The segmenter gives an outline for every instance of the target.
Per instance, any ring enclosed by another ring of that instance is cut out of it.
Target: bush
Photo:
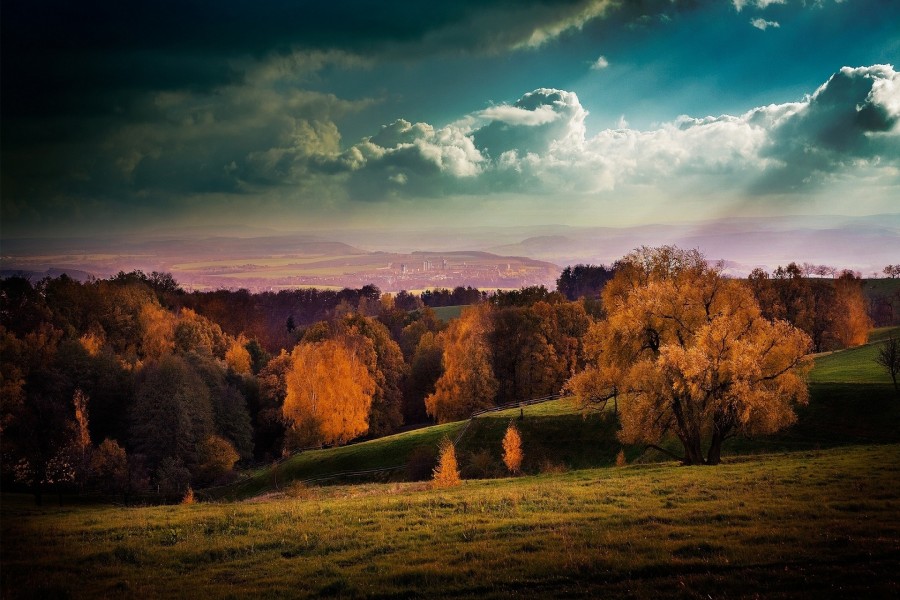
[[[406,469],[406,476],[408,481],[425,481],[432,477],[433,472],[437,465],[437,456],[434,449],[422,446],[414,449],[408,459]]]
[[[488,449],[482,449],[471,454],[468,461],[468,464],[465,470],[467,478],[489,478],[497,476],[497,463],[494,457]]]
[[[507,428],[503,441],[503,457],[504,463],[511,474],[517,474],[521,472],[521,468],[523,457],[523,453],[521,445],[521,437],[518,430],[511,421]]]
[[[433,472],[432,488],[443,488],[456,486],[461,483],[454,445],[448,438],[444,438],[440,446],[439,459],[438,463]]]

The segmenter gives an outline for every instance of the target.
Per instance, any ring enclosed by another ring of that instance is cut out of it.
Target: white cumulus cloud
[[[609,62],[606,57],[601,55],[592,63],[591,68],[593,70],[601,70],[605,69],[609,66]]]
[[[588,114],[574,92],[543,87],[525,94],[514,103],[489,107],[443,127],[397,120],[339,154],[321,159],[322,170],[345,174],[349,198],[374,199],[395,197],[419,198],[452,195],[517,194],[521,197],[566,198],[653,198],[652,202],[679,202],[684,198],[758,197],[813,192],[839,180],[846,191],[855,179],[885,187],[900,185],[900,75],[888,64],[842,69],[811,94],[798,102],[760,106],[742,114],[699,117],[682,116],[647,130],[631,129],[623,116],[615,127],[588,137],[585,124]]]
[[[756,28],[764,31],[769,28],[779,28],[780,24],[775,21],[768,21],[762,18],[755,18],[750,20],[751,25]]]

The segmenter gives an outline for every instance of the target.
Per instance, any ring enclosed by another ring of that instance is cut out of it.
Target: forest
[[[190,489],[222,485],[234,479],[237,468],[264,464],[298,451],[386,435],[421,424],[459,420],[478,409],[570,390],[588,406],[630,392],[623,369],[640,363],[647,341],[623,342],[643,318],[634,308],[654,298],[675,298],[681,289],[708,290],[707,311],[721,301],[730,322],[747,322],[746,330],[794,341],[790,362],[798,363],[802,355],[864,344],[872,324],[893,324],[897,297],[864,293],[865,280],[850,271],[826,273],[792,263],[768,273],[758,269],[746,279],[728,279],[696,253],[666,247],[641,251],[610,266],[576,265],[562,271],[555,290],[538,287],[489,292],[468,288],[389,295],[371,285],[338,291],[308,289],[256,294],[241,290],[186,293],[169,274],[132,272],[81,283],[64,276],[35,282],[14,276],[0,281],[0,385],[2,389],[2,483],[5,490],[31,491],[39,503],[46,493],[96,493],[162,501],[180,498]],[[652,444],[663,432],[646,431],[637,415],[623,414],[624,436]],[[686,462],[714,462],[714,450],[704,457],[675,417],[670,427],[684,443]],[[696,278],[653,288],[653,273],[676,264]],[[430,307],[469,304],[458,319],[442,322]],[[750,431],[779,426],[785,415],[742,425]],[[683,335],[676,329],[656,328],[657,341]],[[779,378],[780,392],[796,390],[796,384]],[[741,428],[729,421],[728,432]],[[709,320],[710,331],[721,322]]]

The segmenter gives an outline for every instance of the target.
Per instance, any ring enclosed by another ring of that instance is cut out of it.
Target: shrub
[[[523,452],[521,446],[521,437],[518,430],[511,421],[507,428],[506,433],[503,439],[503,460],[508,469],[513,474],[520,474],[523,457]]]
[[[616,461],[615,463],[617,467],[621,467],[626,465],[627,463],[624,453],[624,449],[620,449],[620,450],[616,457]]]
[[[471,454],[469,458],[466,470],[467,477],[478,478],[488,478],[496,476],[497,472],[497,465],[494,457],[488,449],[482,449]]]
[[[187,491],[182,499],[181,504],[184,505],[190,505],[195,503],[196,501],[193,489],[189,486],[187,489]]]
[[[563,463],[554,461],[546,457],[540,464],[540,472],[543,474],[561,474],[568,471],[568,467]]]
[[[444,438],[440,446],[438,465],[433,470],[432,488],[443,488],[456,486],[461,483],[456,457],[454,445],[448,438]]]
[[[429,479],[432,475],[437,465],[437,456],[433,448],[421,446],[414,449],[408,458],[406,470],[406,476],[409,481],[424,481]]]

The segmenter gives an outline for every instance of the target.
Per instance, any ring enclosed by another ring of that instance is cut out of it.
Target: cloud
[[[775,28],[779,28],[780,24],[775,21],[768,21],[764,19],[760,18],[755,18],[750,20],[752,26],[763,31],[770,27]]]
[[[476,113],[479,118],[490,121],[496,121],[511,125],[517,125],[532,126],[543,125],[557,120],[560,115],[549,105],[541,105],[534,109],[530,110],[509,105],[501,105],[492,107]]]
[[[785,4],[787,0],[731,0],[737,12],[741,12],[745,7],[750,6],[760,9],[764,9],[771,5],[780,4]]]
[[[487,155],[496,158],[509,151],[522,155],[530,153],[545,154],[554,144],[577,143],[583,142],[585,128],[584,123],[587,113],[581,105],[576,94],[562,90],[542,88],[524,95],[512,105],[498,107],[487,115],[501,115],[508,113],[532,117],[513,120],[495,118],[471,133],[477,148]]]
[[[568,31],[575,29],[580,29],[588,22],[602,15],[615,4],[609,0],[591,0],[567,14],[563,14],[556,19],[535,27],[528,39],[522,44],[531,47],[537,47],[555,38]]]
[[[793,188],[825,183],[837,173],[854,168],[892,168],[900,165],[900,75],[890,64],[856,68],[844,67],[816,90],[789,119],[782,119],[771,130],[768,142],[761,152],[761,156],[775,160],[777,164],[760,181],[760,189]]]
[[[591,65],[591,70],[601,70],[605,69],[609,66],[609,62],[607,58],[601,55]]]
[[[802,194],[837,178],[850,182],[856,177],[890,186],[900,170],[900,75],[888,64],[869,67],[842,69],[803,101],[759,107],[742,114],[711,117],[682,117],[649,130],[629,129],[623,118],[616,128],[587,137],[585,123],[588,115],[575,92],[543,88],[525,94],[514,103],[489,107],[443,128],[398,119],[331,160],[328,167],[349,174],[348,197],[371,201],[387,198],[516,193],[538,197],[548,194],[587,198],[592,195],[626,198],[650,193],[661,199],[686,196],[707,197],[737,197]]]

